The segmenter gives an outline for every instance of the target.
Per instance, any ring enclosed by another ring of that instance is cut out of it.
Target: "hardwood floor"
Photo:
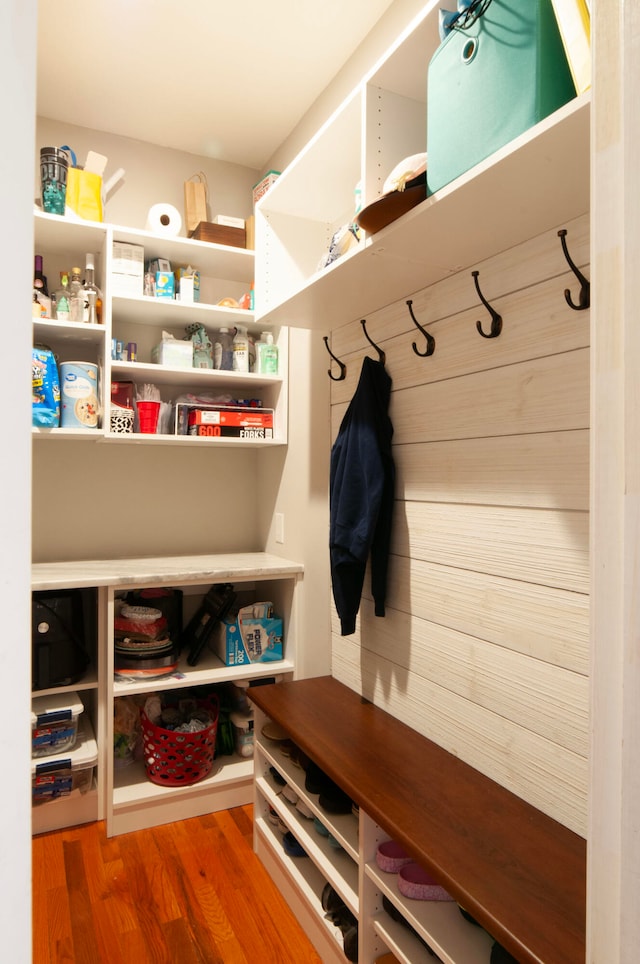
[[[252,806],[246,806],[107,839],[103,822],[40,835],[33,840],[33,964],[322,964],[319,957],[252,850]]]

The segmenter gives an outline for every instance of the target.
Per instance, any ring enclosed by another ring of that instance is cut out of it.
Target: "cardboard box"
[[[155,274],[155,297],[159,299],[169,299],[173,300],[175,297],[175,281],[173,272],[169,271],[157,271]]]
[[[238,619],[221,621],[212,641],[216,653],[227,666],[246,665],[258,662],[264,663],[283,659],[283,622],[281,618],[261,619],[256,618],[243,620],[243,633],[241,634]]]
[[[193,269],[189,272],[187,266],[177,267],[174,273],[176,288],[176,299],[186,303],[199,303],[200,299],[200,272]]]
[[[195,434],[200,435],[242,437],[238,430],[259,429],[269,433],[259,437],[272,437],[274,420],[274,410],[250,406],[220,406],[192,403],[178,403],[175,408],[175,433],[179,435]],[[205,431],[196,431],[203,427]]]
[[[151,353],[152,363],[175,368],[189,369],[193,367],[193,345],[191,341],[187,341],[176,339],[163,339],[160,343],[153,348]]]
[[[210,222],[200,222],[197,228],[190,234],[190,238],[211,243],[233,246],[242,248],[246,248],[246,232],[244,228],[231,227],[227,225],[217,224]]]
[[[281,172],[270,170],[262,179],[253,186],[253,201],[254,206],[260,198],[264,195],[275,182],[280,175]]]
[[[144,279],[144,247],[139,245],[117,241],[113,241],[112,258],[112,267],[110,283],[111,293],[115,295],[142,295]]]
[[[245,223],[244,219],[236,217],[218,214],[213,219],[214,224],[244,229],[245,227]]]

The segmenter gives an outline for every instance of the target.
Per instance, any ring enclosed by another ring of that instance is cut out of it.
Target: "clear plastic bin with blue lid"
[[[32,757],[48,756],[71,750],[76,744],[79,718],[85,708],[76,692],[63,692],[33,698],[31,715],[32,731]]]
[[[97,745],[90,722],[82,716],[79,723],[77,738],[77,744],[73,750],[66,752],[64,756],[56,755],[46,760],[32,759],[32,804],[39,804],[75,793],[83,794],[92,788],[94,769],[97,763],[98,755]]]

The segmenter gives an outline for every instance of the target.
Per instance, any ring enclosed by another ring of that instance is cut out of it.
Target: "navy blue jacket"
[[[359,382],[342,422],[331,452],[330,477],[330,556],[333,596],[341,624],[341,635],[354,634],[356,618],[359,608],[367,561],[371,556],[371,586],[376,616],[384,616],[388,562],[394,495],[395,471],[391,446],[393,428],[388,412],[392,380],[381,362],[366,356],[363,361]]]

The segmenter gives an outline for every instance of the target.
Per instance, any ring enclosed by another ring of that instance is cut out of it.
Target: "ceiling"
[[[173,0],[40,0],[38,31],[38,115],[64,121],[261,170],[389,6],[393,0],[271,0],[192,0],[191,4]]]

